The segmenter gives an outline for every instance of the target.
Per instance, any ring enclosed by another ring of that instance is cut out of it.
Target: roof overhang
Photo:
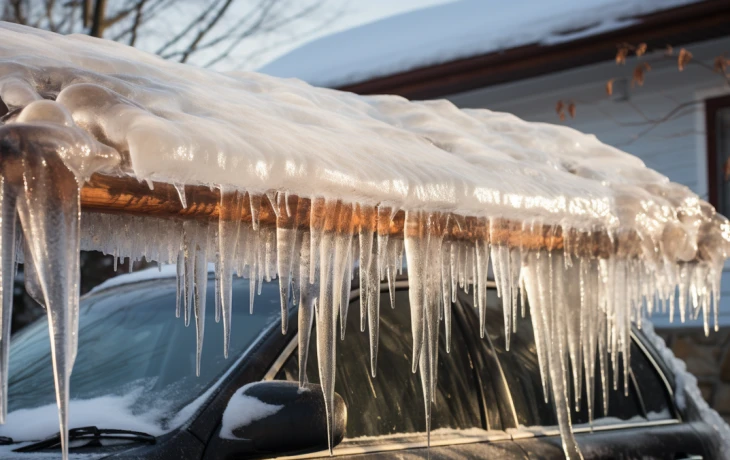
[[[396,94],[412,99],[429,99],[443,97],[497,84],[529,78],[613,59],[620,43],[646,43],[651,48],[662,48],[669,44],[674,47],[730,35],[730,0],[709,0],[635,18],[639,21],[628,27],[559,44],[549,45],[532,44],[421,68],[343,86],[337,89],[363,94]]]

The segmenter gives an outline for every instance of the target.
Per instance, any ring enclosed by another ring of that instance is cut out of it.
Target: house
[[[683,183],[730,218],[730,187],[725,166],[730,156],[730,41],[730,0],[603,0],[535,2],[520,0],[505,2],[463,0],[405,13],[315,40],[266,65],[260,71],[283,77],[298,77],[313,84],[366,94],[397,94],[412,99],[446,98],[458,106],[511,112],[527,120],[564,124],[595,135],[600,139],[633,154],[674,182]],[[723,275],[719,332],[705,338],[698,321],[670,324],[666,314],[655,315],[653,321],[699,379],[705,398],[730,420],[730,262]],[[683,48],[691,53],[690,62],[680,71],[678,61]],[[625,64],[616,64],[617,52],[623,47],[629,52]],[[634,49],[645,42],[648,53],[638,58]],[[606,95],[609,81],[613,94]],[[563,119],[556,113],[560,103]],[[729,65],[723,75],[722,63]]]

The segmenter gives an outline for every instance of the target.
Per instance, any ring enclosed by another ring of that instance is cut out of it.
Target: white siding
[[[595,65],[455,95],[448,98],[461,107],[483,107],[498,111],[510,112],[530,121],[561,123],[555,112],[557,100],[575,101],[577,110],[576,119],[568,119],[564,123],[581,131],[594,134],[604,142],[618,147],[639,157],[650,167],[667,176],[671,180],[685,185],[707,200],[707,170],[703,99],[730,93],[730,87],[716,74],[699,66],[691,66],[683,72],[678,72],[675,61],[669,59],[662,62],[652,62],[653,69],[646,74],[646,81],[643,87],[628,88],[628,101],[605,95],[605,83],[612,78],[626,78],[630,81],[635,61],[628,62],[626,66],[617,66],[612,62]],[[687,46],[697,60],[711,64],[714,57],[730,51],[730,38],[726,38]],[[721,308],[721,324],[730,325],[730,263],[723,276]],[[641,133],[651,127],[645,120],[663,118],[679,105],[693,101],[701,101],[682,111],[680,116],[658,124],[647,133]],[[668,326],[666,318],[655,318],[656,326]]]

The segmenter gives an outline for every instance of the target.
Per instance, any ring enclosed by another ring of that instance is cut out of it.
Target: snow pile
[[[275,414],[285,406],[264,403],[255,397],[244,394],[251,384],[242,387],[236,391],[229,401],[223,414],[220,435],[223,439],[237,440],[241,439],[232,432],[236,429],[247,426],[255,421],[263,419]]]
[[[511,115],[481,110],[460,110],[446,101],[412,102],[393,96],[363,97],[251,73],[222,75],[165,61],[121,45],[82,37],[68,37],[0,23],[0,98],[9,109],[0,126],[2,287],[12,286],[16,248],[23,247],[27,289],[47,305],[62,432],[68,425],[68,378],[75,358],[78,321],[78,249],[98,249],[118,257],[144,258],[177,265],[177,315],[196,325],[198,364],[202,350],[208,263],[216,263],[216,314],[222,318],[226,353],[231,329],[231,276],[249,277],[252,297],[264,280],[279,279],[283,331],[287,325],[289,298],[298,306],[300,366],[305,366],[311,327],[317,327],[317,358],[331,435],[337,336],[344,334],[354,267],[360,267],[361,326],[370,336],[371,373],[376,376],[381,280],[387,279],[392,287],[405,258],[409,267],[413,370],[421,375],[428,429],[436,376],[441,318],[447,339],[451,339],[451,302],[458,288],[471,289],[483,324],[490,262],[504,307],[506,345],[529,296],[545,399],[555,399],[566,456],[581,457],[571,431],[569,411],[568,383],[586,386],[591,416],[594,368],[600,368],[603,392],[608,391],[606,367],[629,362],[630,325],[657,308],[703,317],[707,334],[718,305],[720,276],[730,243],[729,222],[688,189],[647,168],[638,159],[569,128],[524,122]],[[80,188],[93,172],[149,182],[210,187],[219,198],[213,220],[183,220],[85,213],[80,217]],[[6,380],[10,297],[2,298],[2,381]],[[2,415],[7,404],[1,391]]]
[[[74,400],[70,402],[70,422],[72,427],[97,426],[101,428],[111,427],[118,429],[141,431],[157,436],[161,435],[169,431],[161,428],[158,422],[164,412],[152,409],[145,413],[134,413],[131,408],[139,396],[139,391],[134,391],[122,396],[109,395],[83,400]],[[45,439],[58,433],[58,425],[57,416],[58,408],[56,404],[49,404],[34,408],[17,410],[9,414],[5,424],[0,429],[0,435],[9,437],[16,441],[36,441]]]
[[[644,334],[673,372],[675,379],[675,386],[674,390],[677,404],[680,409],[684,411],[690,409],[697,412],[697,415],[717,432],[720,446],[713,446],[718,457],[730,451],[730,427],[717,412],[709,406],[702,395],[698,385],[696,377],[687,371],[685,363],[674,355],[660,336],[656,334],[651,323],[647,323],[642,330]]]
[[[640,22],[639,16],[692,3],[699,0],[586,0],[579,2],[564,0],[540,2],[522,0],[507,2],[488,2],[481,0],[461,0],[400,14],[314,40],[261,67],[260,72],[280,77],[296,77],[318,86],[336,87],[403,72],[413,69],[534,44],[551,45],[624,28]]]

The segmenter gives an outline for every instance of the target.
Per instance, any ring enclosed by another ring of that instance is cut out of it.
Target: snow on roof
[[[531,44],[552,45],[627,27],[638,22],[636,17],[700,1],[698,0],[557,0],[547,1],[519,0],[504,2],[476,0],[462,0],[401,14],[323,37],[308,43],[261,67],[260,72],[279,77],[296,77],[317,86],[337,87],[428,66]]]
[[[61,37],[51,33],[4,23],[0,27],[0,96],[10,108],[27,106],[17,120],[26,126],[56,117],[84,129],[68,130],[78,136],[97,135],[104,144],[83,138],[87,149],[101,152],[108,172],[111,145],[122,158],[120,172],[147,181],[214,186],[231,186],[258,193],[275,190],[292,192],[304,197],[336,197],[345,201],[369,204],[387,203],[398,209],[426,209],[453,212],[463,215],[538,219],[546,224],[605,229],[632,228],[651,238],[660,238],[665,227],[679,223],[666,212],[679,206],[693,206],[695,216],[703,205],[690,190],[645,167],[640,159],[599,142],[597,138],[563,126],[525,122],[512,115],[484,110],[460,110],[448,101],[411,102],[396,96],[368,97],[313,87],[296,80],[284,80],[254,73],[220,74],[176,63],[115,43],[82,36]],[[84,163],[75,169],[86,170],[92,154],[72,159]],[[40,99],[42,93],[56,98],[56,103]]]

